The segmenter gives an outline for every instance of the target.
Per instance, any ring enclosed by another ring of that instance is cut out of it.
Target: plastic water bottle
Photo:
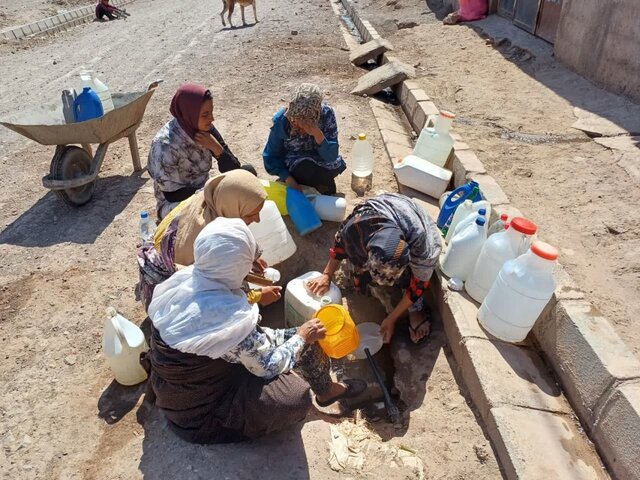
[[[465,282],[472,273],[486,238],[485,223],[486,219],[482,216],[478,215],[473,225],[455,234],[452,239],[444,256],[441,261],[441,271],[450,278],[457,278]]]
[[[139,225],[140,235],[143,245],[152,245],[154,242],[155,225],[153,223],[147,211],[142,211],[140,215],[140,220]]]
[[[440,167],[444,167],[453,147],[454,140],[451,136],[450,131],[455,114],[447,111],[440,111],[439,115],[435,116],[435,123],[433,128],[424,128],[421,132],[413,152],[414,155],[430,162]]]
[[[488,236],[505,231],[506,223],[507,225],[508,215],[506,214],[502,214],[499,219],[490,226],[486,236]]]
[[[102,104],[97,94],[89,87],[85,87],[80,95],[78,95],[73,104],[74,110],[74,117],[76,122],[81,122],[86,121],[103,116],[104,112]]]
[[[364,195],[365,192],[371,189],[372,183],[372,176],[374,161],[373,149],[367,138],[365,133],[360,133],[356,141],[352,150],[352,190],[359,195]]]
[[[94,72],[89,70],[82,70],[80,74],[83,87],[89,87],[99,96],[105,114],[115,109],[111,94],[108,87],[96,77]]]

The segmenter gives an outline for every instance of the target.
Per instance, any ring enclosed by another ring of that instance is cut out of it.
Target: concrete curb
[[[0,40],[4,40],[11,41],[42,34],[52,34],[57,33],[78,25],[92,21],[95,17],[95,5],[90,5],[72,10],[25,25],[11,28],[0,32]],[[113,5],[120,7],[131,3],[136,0],[113,0]]]
[[[617,335],[606,318],[584,299],[585,295],[560,264],[555,273],[557,286],[555,294],[529,337],[539,346],[558,377],[570,403],[614,476],[620,479],[640,479],[640,392],[640,363]],[[509,478],[576,478],[600,478],[607,476],[599,470],[593,452],[585,438],[579,450],[590,459],[591,472],[567,470],[563,476],[558,470],[544,474],[529,470],[540,459],[548,459],[548,451],[563,447],[559,442],[563,437],[556,428],[541,433],[545,441],[524,450],[519,450],[521,438],[508,433],[513,427],[502,421],[512,416],[516,426],[523,409],[543,411],[554,416],[539,421],[549,426],[570,413],[559,406],[527,404],[523,405],[495,398],[499,383],[492,383],[498,371],[503,377],[507,371],[496,366],[509,357],[503,353],[508,349],[518,362],[508,362],[514,373],[516,364],[540,364],[526,347],[502,347],[501,343],[487,337],[476,321],[477,303],[467,300],[473,307],[464,304],[463,296],[443,288],[442,311],[448,338],[469,389],[485,420]],[[456,188],[471,179],[477,180],[492,206],[492,221],[504,212],[512,216],[521,215],[469,146],[457,135],[453,153],[446,166],[453,171],[453,183]],[[394,125],[394,109],[372,99],[371,105],[378,122],[388,155],[394,164],[411,151],[412,142],[397,117]],[[420,132],[431,115],[439,110],[415,80],[407,80],[396,86],[395,91],[408,121],[415,132]],[[366,42],[378,34],[369,22],[363,21],[349,0],[340,0]],[[548,395],[551,391],[546,375],[531,383]],[[574,439],[580,437],[575,425],[564,426],[575,433]],[[509,383],[508,388],[518,388],[518,381]],[[426,205],[434,214],[438,208]],[[499,356],[492,354],[492,350],[499,351]],[[492,371],[482,373],[489,366]]]

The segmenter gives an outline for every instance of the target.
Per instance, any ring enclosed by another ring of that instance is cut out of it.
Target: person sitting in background
[[[367,387],[363,380],[331,381],[329,359],[316,342],[327,334],[319,319],[312,319],[298,328],[272,330],[259,325],[260,316],[257,305],[250,305],[240,288],[256,257],[257,245],[245,222],[238,219],[217,218],[203,229],[195,240],[193,265],[179,271],[155,289],[149,311],[153,327],[148,357],[151,366],[149,381],[156,397],[155,403],[164,413],[172,429],[184,440],[202,444],[235,442],[258,437],[285,428],[303,420],[311,406],[309,385],[314,392],[318,406],[327,406],[341,399],[358,395]]]
[[[106,15],[108,20],[114,20],[122,16],[128,16],[125,10],[120,9],[110,4],[109,5],[109,0],[100,0],[96,6],[95,12],[97,20],[103,20]]]
[[[388,313],[380,328],[384,343],[389,343],[395,331],[398,321],[408,310],[409,314],[408,334],[415,344],[427,339],[431,330],[430,320],[423,296],[433,273],[441,251],[440,233],[436,225],[412,199],[400,194],[389,193],[379,195],[356,206],[353,212],[341,225],[336,233],[334,246],[330,251],[330,259],[322,275],[309,281],[309,288],[319,296],[328,291],[334,273],[342,260],[350,260],[350,272],[357,292],[364,294],[371,293],[381,301]],[[399,297],[391,302],[389,297]]]
[[[135,292],[147,311],[155,287],[167,279],[179,269],[193,264],[193,249],[195,239],[205,226],[218,217],[241,218],[247,225],[260,221],[260,212],[266,199],[266,191],[256,176],[242,169],[237,169],[217,176],[207,181],[203,190],[182,202],[163,219],[156,230],[153,245],[140,247],[137,253],[140,279]],[[262,305],[267,305],[280,299],[281,286],[271,286],[249,292],[249,298],[252,303],[258,302]],[[268,265],[260,259],[256,258],[255,270],[259,273]]]
[[[214,124],[212,93],[202,85],[186,84],[180,87],[172,99],[170,111],[174,118],[162,127],[153,140],[148,159],[148,171],[154,182],[154,189],[157,205],[157,216],[160,221],[177,205],[204,187],[209,176],[214,156],[217,161],[219,171],[223,173],[236,169],[243,168],[256,175],[255,169],[249,165],[242,166],[227,146]]]
[[[347,168],[345,162],[339,153],[338,133],[336,117],[333,108],[323,102],[323,95],[320,88],[313,84],[302,84],[296,90],[287,108],[283,108],[275,114],[268,141],[263,152],[264,167],[270,175],[276,175],[290,187],[301,190],[300,184],[315,187],[321,194],[336,194],[335,178]]]

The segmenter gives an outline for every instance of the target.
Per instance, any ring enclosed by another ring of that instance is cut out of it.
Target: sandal
[[[347,387],[343,393],[325,401],[319,401],[316,396],[316,402],[318,406],[323,407],[327,407],[336,401],[348,398],[356,397],[365,391],[367,387],[367,383],[365,381],[358,379],[348,379],[340,382]]]
[[[408,323],[408,327],[410,331],[415,335],[417,335],[418,331],[425,323],[429,323],[429,332],[417,341],[412,341],[413,344],[417,345],[421,344],[425,342],[430,338],[432,331],[431,321],[430,318],[426,318],[415,327],[412,327],[410,321]],[[409,338],[411,339],[411,334]]]

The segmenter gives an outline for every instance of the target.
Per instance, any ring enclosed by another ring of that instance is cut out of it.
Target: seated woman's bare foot
[[[409,331],[412,342],[417,343],[422,339],[430,335],[431,327],[431,323],[425,314],[425,312],[420,311],[416,312],[410,312],[409,317]]]

